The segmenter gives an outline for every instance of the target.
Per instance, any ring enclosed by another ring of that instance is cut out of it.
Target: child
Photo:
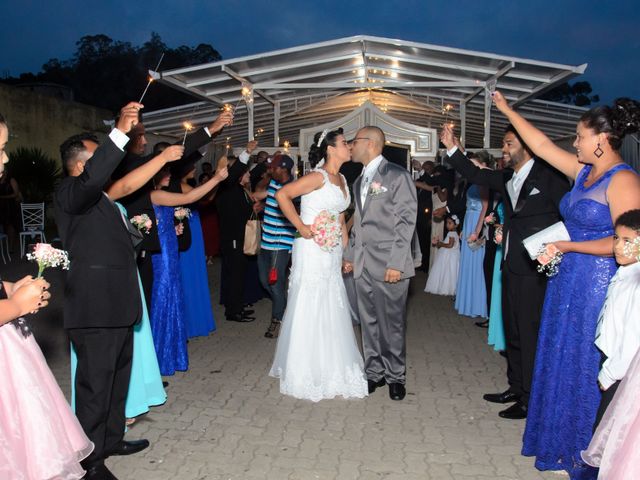
[[[638,400],[640,393],[640,322],[637,315],[640,309],[640,210],[632,210],[621,215],[615,222],[614,249],[616,261],[621,265],[610,284],[600,318],[595,342],[606,358],[602,365],[598,380],[603,393],[596,424],[602,419],[587,450],[581,454],[589,465],[600,467],[599,478],[614,479],[640,478],[640,450],[636,447],[640,441],[640,404]]]
[[[436,238],[432,238],[432,243],[437,249],[435,257],[425,288],[424,292],[440,295],[447,295],[452,296],[456,294],[456,289],[460,257],[460,243],[458,234],[456,230],[460,223],[459,218],[455,215],[446,218],[445,228],[448,232],[443,242]]]

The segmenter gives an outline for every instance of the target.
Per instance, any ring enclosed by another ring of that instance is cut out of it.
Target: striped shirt
[[[291,251],[295,235],[296,229],[287,219],[282,212],[275,198],[275,194],[283,185],[272,179],[268,185],[264,216],[262,227],[262,235],[261,248],[267,250],[282,250]]]

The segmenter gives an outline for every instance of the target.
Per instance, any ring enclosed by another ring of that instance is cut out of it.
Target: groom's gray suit
[[[406,333],[406,303],[410,277],[415,274],[412,252],[412,243],[417,215],[417,194],[412,178],[407,171],[383,158],[373,177],[363,206],[361,200],[362,175],[354,184],[354,195],[357,206],[354,215],[354,221],[344,259],[352,264],[356,287],[358,307],[362,331],[366,375],[369,380],[378,381],[384,378],[387,383],[405,384]],[[384,282],[386,269],[401,271],[401,280],[396,283]]]

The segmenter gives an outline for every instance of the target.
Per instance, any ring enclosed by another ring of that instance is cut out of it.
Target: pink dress
[[[33,336],[25,337],[11,322],[0,326],[0,478],[4,480],[55,480],[80,479],[85,473],[79,462],[90,454],[94,445],[86,436],[70,408]],[[0,280],[0,299],[6,298]]]
[[[587,450],[582,452],[582,457],[585,462],[600,469],[598,478],[609,480],[640,479],[640,351],[635,357],[627,372],[595,433]]]

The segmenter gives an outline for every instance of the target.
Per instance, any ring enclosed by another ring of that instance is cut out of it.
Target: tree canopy
[[[555,88],[547,92],[540,97],[541,99],[580,106],[587,106],[599,101],[599,96],[595,94],[592,95],[592,87],[588,81],[578,81],[571,85],[567,82],[560,84]]]
[[[64,61],[54,58],[45,63],[39,73],[23,73],[17,78],[9,78],[2,81],[12,84],[38,82],[53,83],[72,87],[75,101],[116,111],[129,101],[139,99],[148,81],[148,70],[153,70],[164,52],[164,56],[160,69],[164,70],[221,60],[221,55],[209,44],[200,44],[195,47],[183,46],[171,49],[162,40],[159,34],[153,32],[149,40],[140,46],[134,46],[129,42],[116,41],[104,34],[83,36],[76,44],[77,49],[72,58]],[[193,97],[160,84],[154,83],[149,89],[143,101],[147,110],[169,107],[193,101]]]

